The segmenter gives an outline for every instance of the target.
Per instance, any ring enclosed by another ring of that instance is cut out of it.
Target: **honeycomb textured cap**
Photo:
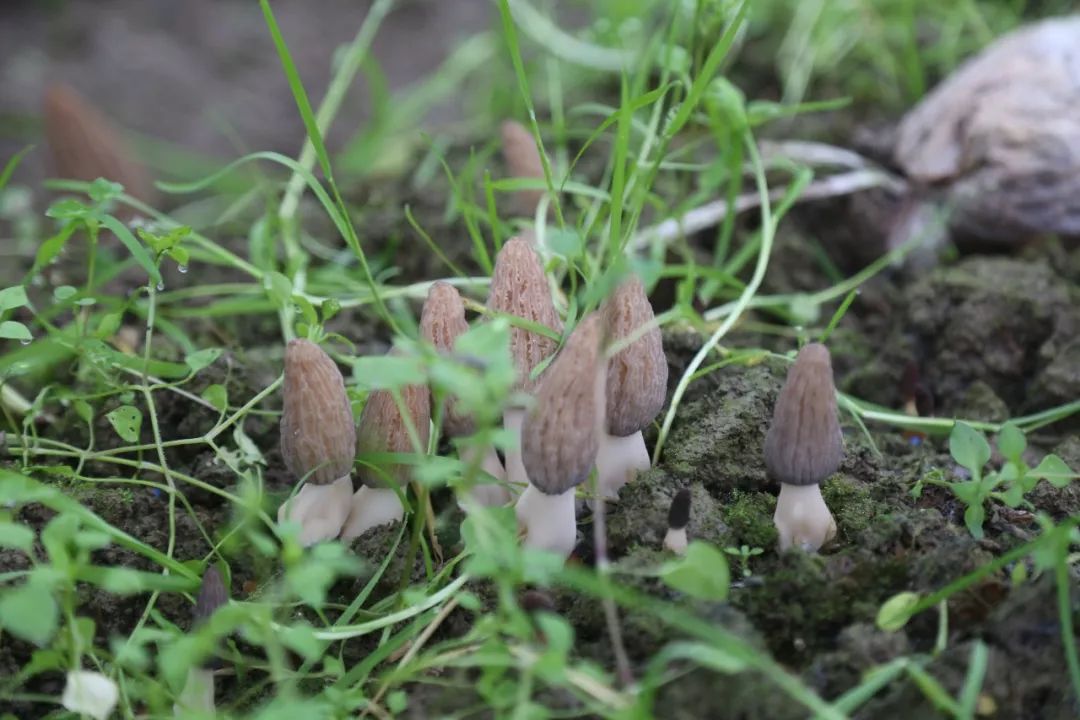
[[[811,343],[802,348],[790,370],[775,405],[772,422],[766,436],[764,450],[766,466],[771,477],[782,483],[800,486],[818,484],[837,470],[843,457],[843,443],[838,418],[837,404],[829,351],[821,343]]]
[[[686,528],[689,523],[691,508],[691,491],[687,488],[682,488],[674,496],[669,508],[668,521],[668,527],[675,530],[680,530]]]
[[[355,457],[356,433],[351,407],[346,393],[342,376],[334,361],[317,345],[305,339],[296,339],[289,342],[285,351],[284,406],[280,427],[282,455],[287,468],[298,480],[306,476],[308,482],[318,485],[328,484],[350,474]]]
[[[655,325],[612,357],[607,366],[606,408],[607,430],[611,435],[625,437],[640,431],[648,425],[662,409],[666,398],[668,367],[662,344],[662,333]],[[632,276],[620,284],[605,302],[602,309],[610,343],[615,343],[632,335],[656,319],[639,277]]]
[[[547,278],[539,257],[530,244],[518,237],[506,242],[496,258],[487,306],[490,310],[516,316],[548,327],[558,333],[562,333],[562,325],[554,306]],[[512,327],[510,341],[511,351],[517,374],[517,387],[531,393],[538,382],[529,378],[533,369],[555,351],[557,344],[555,339],[518,327]]]
[[[526,416],[522,428],[522,460],[530,482],[544,494],[557,495],[572,489],[586,480],[594,463],[598,449],[604,409],[604,373],[602,365],[603,324],[599,313],[594,313],[582,320],[568,339],[565,346],[545,372],[536,395],[536,403]]]
[[[229,597],[229,591],[219,571],[216,566],[211,565],[205,571],[193,611],[193,619],[196,624],[203,622],[213,614],[216,610],[227,602]]]
[[[457,289],[442,280],[432,285],[423,307],[420,324],[421,337],[442,353],[448,354],[452,352],[456,339],[468,330],[469,326],[465,318],[465,306]],[[443,419],[443,426],[450,437],[459,437],[472,434],[476,425],[470,415],[459,412],[454,397],[449,397],[446,402]]]
[[[508,173],[511,178],[520,178],[544,180],[545,176],[542,159],[534,138],[530,131],[518,121],[508,120],[501,125],[502,149]],[[516,192],[514,198],[517,212],[524,215],[534,215],[545,191],[538,189],[524,189]]]
[[[361,415],[358,434],[358,449],[361,454],[374,453],[398,453],[403,454],[415,452],[408,430],[391,391],[387,390],[376,390],[370,394]],[[408,385],[399,390],[402,403],[414,426],[421,446],[421,451],[426,451],[430,435],[430,391],[426,385]],[[372,487],[387,487],[394,483],[401,485],[407,484],[410,476],[410,466],[406,464],[390,464],[375,469],[369,466],[362,466],[357,475],[363,484]]]
[[[149,204],[154,204],[157,194],[144,168],[135,160],[118,132],[102,113],[70,87],[63,84],[53,84],[46,89],[44,100],[44,119],[46,140],[50,150],[55,173],[61,178],[88,181],[103,177],[123,185],[127,194]]]

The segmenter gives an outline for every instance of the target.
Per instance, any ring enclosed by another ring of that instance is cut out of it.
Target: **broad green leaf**
[[[692,541],[688,547],[684,558],[666,563],[661,570],[661,577],[667,585],[695,598],[718,601],[726,598],[729,590],[730,582],[729,568],[725,555],[720,550],[709,544],[702,541]]]
[[[121,406],[108,413],[106,417],[121,438],[129,442],[137,442],[141,430],[142,418],[142,412],[133,406]]]
[[[1048,454],[1036,467],[1029,471],[1029,476],[1045,479],[1057,488],[1064,488],[1073,480],[1077,478],[1078,474],[1072,471],[1061,458],[1053,454]]]
[[[222,354],[223,350],[219,348],[209,348],[189,354],[185,357],[186,364],[191,368],[192,372],[197,373],[215,362]]]
[[[972,536],[975,540],[980,540],[984,537],[983,527],[983,523],[985,519],[985,510],[982,504],[969,505],[965,511],[964,516],[965,524]]]
[[[16,285],[0,290],[0,311],[5,311],[25,306],[29,303],[24,287],[20,285]]]
[[[93,209],[83,203],[71,198],[66,198],[54,202],[46,211],[46,216],[58,219],[77,219],[86,217]]]
[[[661,655],[665,662],[673,660],[688,660],[721,673],[732,674],[743,672],[747,668],[746,661],[732,654],[726,649],[697,642],[685,641],[673,642],[662,650]]]
[[[4,321],[0,323],[0,339],[5,339],[16,340],[26,343],[31,341],[33,337],[29,330],[23,323],[16,321]]]
[[[353,367],[353,375],[360,388],[371,390],[401,388],[408,385],[424,384],[426,380],[423,363],[419,357],[385,355],[358,358]]]
[[[222,384],[212,384],[202,392],[201,397],[212,405],[216,409],[220,412],[224,412],[228,403],[227,390]]]
[[[280,272],[273,271],[266,274],[264,277],[263,285],[268,295],[274,302],[276,306],[281,307],[291,302],[293,291],[293,286],[291,280]]]
[[[888,632],[894,632],[904,627],[910,618],[912,610],[920,602],[920,597],[917,593],[908,591],[899,593],[886,600],[880,608],[876,618],[876,623],[879,628]]]
[[[41,583],[31,581],[22,585],[5,590],[0,597],[0,625],[7,632],[14,636],[39,646],[45,646],[53,636],[58,626],[59,608],[49,589]]]
[[[9,522],[0,521],[0,547],[12,548],[22,550],[28,552],[32,549],[34,537],[34,532],[29,528],[23,525]]]
[[[284,628],[278,635],[284,645],[308,660],[317,660],[324,652],[326,647],[314,636],[313,629],[310,625],[301,623]]]
[[[68,285],[63,285],[54,289],[53,294],[54,299],[60,302],[67,300],[76,294],[79,291],[74,286]]]
[[[102,220],[103,225],[115,234],[135,260],[148,275],[151,281],[156,285],[162,284],[161,274],[146,249],[119,220],[107,214]]]
[[[1023,432],[1011,421],[1004,424],[998,434],[997,439],[997,446],[1002,455],[1007,459],[1012,461],[1018,465],[1022,462],[1021,457],[1027,445],[1026,439]]]
[[[121,184],[99,177],[92,182],[87,191],[88,196],[96,203],[100,204],[108,200],[114,199],[122,194],[124,189]]]
[[[965,423],[961,422],[955,422],[949,440],[950,453],[956,462],[970,471],[975,478],[981,477],[982,468],[990,460],[991,450],[989,444],[981,433]]]

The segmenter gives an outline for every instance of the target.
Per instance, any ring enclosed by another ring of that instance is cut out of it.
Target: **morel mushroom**
[[[502,123],[501,131],[504,157],[510,177],[515,178],[545,181],[545,176],[542,158],[532,133],[522,124],[512,119]],[[534,215],[545,193],[544,189],[523,189],[517,191],[514,197],[516,211],[524,215]]]
[[[514,238],[506,242],[496,258],[487,305],[490,310],[516,316],[550,328],[560,334],[563,326],[554,307],[548,281],[539,257],[527,242],[519,238]],[[510,347],[517,374],[516,389],[531,393],[536,387],[536,380],[531,378],[531,371],[557,349],[557,341],[547,336],[515,326],[511,328]],[[517,441],[515,447],[508,448],[505,453],[507,480],[523,486],[529,481],[521,459],[521,426],[525,413],[524,407],[514,406],[506,409],[503,416],[504,428],[512,433]]]
[[[913,184],[914,194],[931,201],[943,193],[946,204],[952,208],[947,227],[955,238],[1012,244],[1037,234],[1080,235],[1080,117],[1076,112],[1076,98],[1080,92],[1080,15],[1037,22],[1004,35],[958,68],[903,118],[898,130],[892,158]],[[919,216],[922,205],[908,202],[907,217]],[[908,238],[895,231],[889,241],[894,245]],[[899,229],[919,225],[903,219],[894,224]]]
[[[764,452],[766,467],[770,476],[782,484],[773,520],[778,530],[781,551],[793,546],[814,552],[836,535],[836,524],[822,497],[819,484],[839,468],[843,453],[843,443],[838,417],[837,404],[829,351],[821,343],[811,343],[800,350],[776,402],[772,422],[765,439]]]
[[[215,690],[212,662],[189,670],[184,688],[174,704],[174,714],[179,718],[195,713],[211,716],[215,713]],[[205,622],[216,610],[229,600],[229,591],[216,567],[210,566],[204,574],[203,579],[193,612],[193,629]]]
[[[51,153],[55,172],[63,179],[92,181],[100,177],[122,184],[127,194],[152,205],[156,198],[156,193],[144,168],[137,163],[117,131],[101,112],[69,86],[55,83],[47,89],[44,100],[44,118],[46,139]]]
[[[677,555],[685,555],[688,544],[687,529],[690,517],[691,501],[691,494],[689,489],[683,488],[676,493],[670,505],[668,517],[668,529],[663,541],[663,547]]]
[[[649,469],[651,462],[641,433],[660,411],[666,398],[668,368],[662,345],[661,331],[655,326],[642,330],[654,322],[654,314],[640,279],[633,275],[619,285],[601,308],[611,344],[638,334],[637,338],[610,358],[607,367],[606,394],[606,432],[602,437],[596,461],[599,492],[608,500],[617,499],[619,490],[640,471]]]
[[[356,432],[350,403],[345,391],[343,378],[334,361],[317,345],[305,339],[294,339],[285,347],[284,406],[280,427],[282,456],[287,469],[304,485],[296,496],[279,508],[278,522],[291,521],[301,524],[299,540],[305,546],[336,537],[347,517],[352,490],[351,473],[356,451]]]
[[[576,515],[574,489],[587,479],[595,462],[603,422],[605,382],[605,373],[602,355],[603,325],[599,314],[595,313],[582,320],[568,339],[565,346],[543,375],[534,406],[527,415],[522,427],[522,457],[530,483],[515,506],[518,523],[525,533],[525,546],[556,552],[568,557],[573,550],[576,539]]]
[[[384,467],[362,466],[358,474],[363,485],[353,496],[349,514],[341,533],[342,539],[351,539],[359,536],[369,529],[401,520],[405,511],[397,492],[404,492],[411,476],[409,465],[395,463]],[[376,390],[370,394],[360,418],[358,434],[358,448],[360,453],[412,453],[416,452],[406,423],[391,390]],[[426,452],[430,435],[430,391],[426,385],[411,385],[400,388],[399,397],[416,433],[420,452]]]
[[[450,284],[441,281],[433,284],[423,307],[420,324],[421,337],[443,353],[451,354],[456,339],[468,330],[464,305],[458,291]],[[508,503],[512,496],[505,485],[506,475],[505,470],[494,448],[490,444],[486,446],[469,445],[459,446],[459,457],[466,466],[476,465],[496,482],[485,482],[482,478],[469,491],[469,496],[481,506],[498,506]],[[475,433],[475,423],[472,417],[459,411],[455,399],[451,397],[446,401],[443,413],[443,425],[450,438],[463,438]]]

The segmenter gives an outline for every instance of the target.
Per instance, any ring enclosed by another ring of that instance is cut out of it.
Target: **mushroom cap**
[[[456,339],[467,331],[469,326],[465,318],[465,306],[457,289],[443,281],[438,281],[431,286],[423,308],[420,323],[420,336],[432,345],[441,353],[448,354],[452,352]],[[459,437],[472,434],[475,428],[473,418],[467,414],[458,412],[456,400],[450,396],[446,401],[443,423],[448,435],[452,437]]]
[[[55,172],[60,178],[87,181],[92,181],[100,177],[123,184],[126,194],[153,205],[157,194],[145,170],[134,158],[117,130],[101,112],[69,86],[62,84],[53,84],[46,89],[44,100],[44,119],[46,139],[50,149]]]
[[[406,425],[390,390],[376,390],[370,394],[361,415],[358,433],[358,448],[360,453],[414,453],[414,449]],[[422,451],[426,451],[430,435],[430,391],[426,385],[409,385],[399,389],[402,404],[415,427]],[[410,466],[405,464],[393,464],[384,468],[385,474],[363,465],[358,472],[359,481],[370,487],[390,487],[386,476],[401,485],[407,484],[410,476]]]
[[[689,522],[691,506],[691,491],[687,488],[682,488],[677,492],[673,498],[669,509],[668,520],[668,528],[678,530],[686,528]]]
[[[662,333],[655,325],[609,359],[607,368],[606,407],[607,431],[612,435],[624,437],[639,432],[653,420],[663,407],[666,397],[668,367],[662,344]],[[654,321],[655,317],[642,283],[637,276],[631,276],[620,284],[605,302],[602,308],[610,342],[614,343],[633,334],[640,328]]]
[[[838,417],[837,404],[829,351],[821,343],[810,343],[800,350],[776,401],[772,422],[766,436],[764,448],[766,467],[771,477],[779,482],[797,486],[818,484],[836,471],[842,459],[843,443]]]
[[[526,416],[521,429],[522,460],[531,484],[544,494],[559,495],[579,485],[587,479],[597,454],[604,409],[604,374],[602,364],[603,324],[598,312],[581,319],[559,354],[545,372],[536,395],[535,405]]]
[[[503,155],[511,178],[545,179],[542,159],[534,138],[530,131],[518,121],[508,120],[502,123],[501,130]],[[514,196],[517,211],[526,215],[533,215],[546,191],[539,189],[524,189],[516,192]]]
[[[953,211],[949,226],[965,234],[991,240],[1019,240],[1018,233],[1047,232],[1080,234],[1080,116],[1075,109],[1080,91],[1080,16],[1044,20],[1003,36],[964,63],[905,116],[900,124],[893,156],[898,166],[911,178],[921,184],[947,183]]]
[[[306,477],[308,482],[317,485],[325,485],[350,474],[355,458],[356,432],[350,403],[346,393],[342,376],[334,361],[317,345],[305,339],[294,339],[285,347],[284,408],[280,423],[281,451],[286,468],[298,479]]]
[[[229,598],[229,592],[219,571],[216,566],[211,565],[205,571],[193,611],[193,619],[196,624],[203,622],[211,616],[216,610],[227,602]]]
[[[512,238],[505,243],[496,257],[487,305],[490,310],[515,316],[543,325],[561,334],[562,325],[554,306],[547,277],[538,255],[528,242],[519,238]],[[515,326],[511,330],[510,347],[517,374],[517,387],[531,393],[538,383],[529,377],[533,369],[556,350],[558,343],[552,338]]]

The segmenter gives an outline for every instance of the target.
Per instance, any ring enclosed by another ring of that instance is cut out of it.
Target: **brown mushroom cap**
[[[545,372],[536,395],[536,403],[525,418],[522,428],[522,460],[531,484],[545,494],[559,495],[579,485],[587,479],[598,452],[600,427],[604,405],[603,397],[604,387],[602,368],[603,323],[599,313],[594,313],[581,320],[559,354]]]
[[[625,437],[640,431],[648,425],[663,407],[666,397],[668,366],[663,350],[661,330],[654,326],[612,357],[608,362],[606,414],[608,434]],[[602,308],[610,342],[614,343],[631,336],[640,328],[654,321],[655,316],[639,277],[631,276],[620,284],[605,302]]]
[[[122,184],[127,194],[151,205],[156,201],[156,192],[145,170],[132,156],[118,132],[100,112],[68,85],[53,84],[46,91],[44,101],[45,136],[51,152],[55,172],[60,178],[89,181],[102,177]]]
[[[285,352],[284,405],[280,426],[282,456],[287,469],[298,479],[306,477],[308,482],[317,485],[329,484],[350,473],[355,459],[356,433],[351,407],[346,393],[342,376],[333,360],[317,345],[305,339],[296,339],[289,342]]]
[[[193,620],[197,624],[206,620],[221,606],[228,602],[229,592],[217,567],[211,565],[205,570],[193,613]]]
[[[465,318],[465,307],[459,292],[449,283],[440,281],[432,284],[423,307],[420,323],[420,332],[423,339],[431,344],[441,353],[448,354],[452,352],[456,339],[470,328]],[[446,400],[443,423],[448,435],[452,437],[459,437],[472,434],[476,428],[472,417],[458,412],[455,398],[451,397]]]
[[[361,415],[358,433],[358,448],[360,453],[415,453],[408,430],[390,390],[376,390],[370,394]],[[399,390],[402,403],[415,427],[422,451],[426,450],[430,435],[430,391],[426,385],[408,385]],[[370,467],[362,466],[358,474],[360,481],[370,487],[389,487],[387,476],[399,484],[407,484],[410,476],[410,465],[394,464],[379,472]]]
[[[496,257],[487,305],[490,310],[515,316],[546,326],[557,332],[562,332],[562,324],[556,312],[545,272],[537,254],[527,242],[519,238],[513,238],[506,242]],[[558,342],[551,338],[516,326],[511,328],[510,346],[517,374],[517,387],[532,392],[538,382],[529,378],[533,369],[556,350]]]
[[[510,177],[545,180],[542,158],[533,136],[525,126],[515,120],[506,120],[501,127],[503,154]],[[515,204],[518,212],[528,215],[534,214],[545,192],[539,189],[526,189],[515,192]]]
[[[802,348],[790,369],[785,383],[776,402],[771,425],[766,436],[764,450],[766,466],[770,476],[781,483],[798,486],[818,484],[836,471],[842,459],[843,443],[838,418],[837,404],[829,351],[821,343],[811,343]]]

